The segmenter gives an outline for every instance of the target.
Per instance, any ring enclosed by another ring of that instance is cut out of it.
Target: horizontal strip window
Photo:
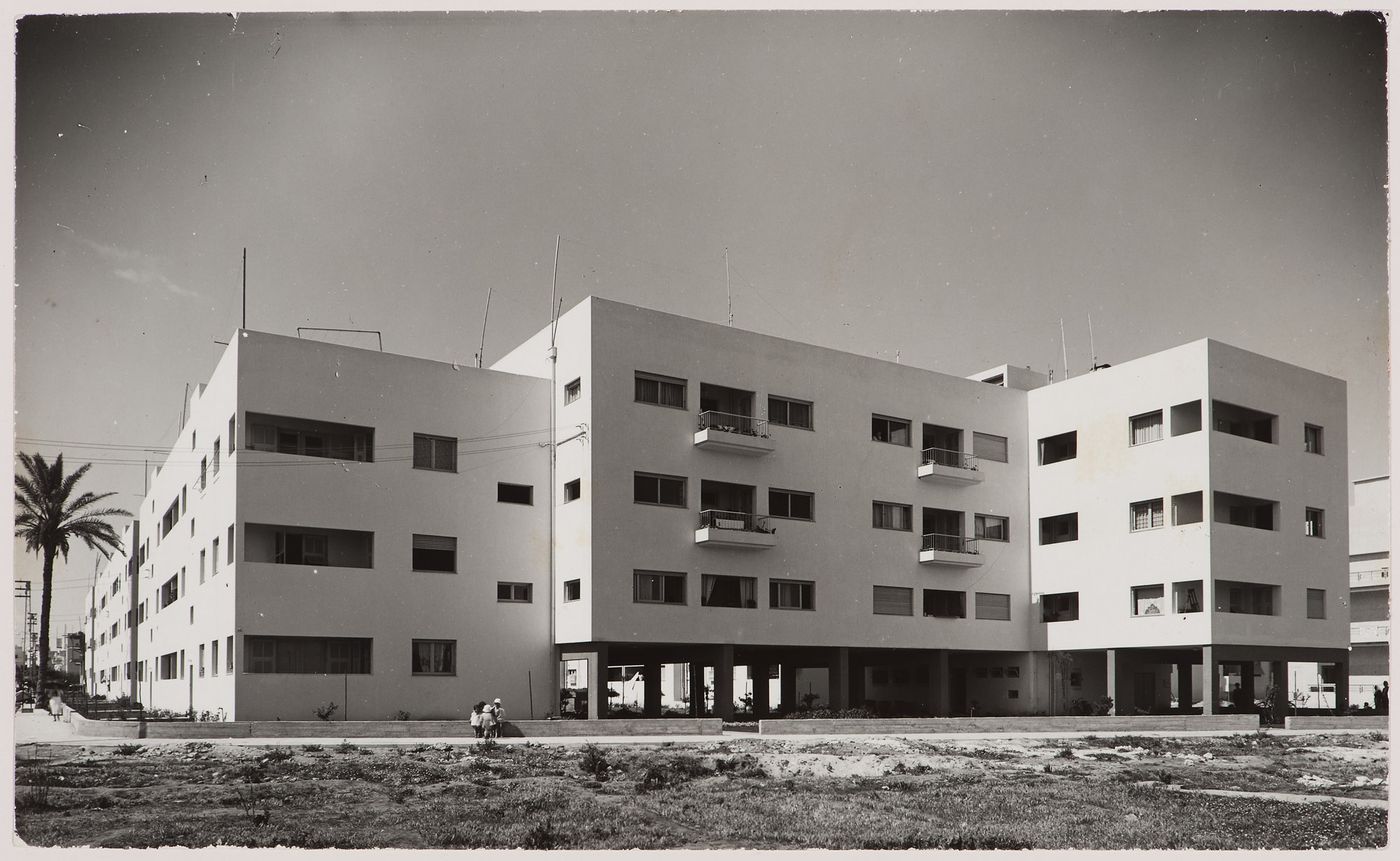
[[[301,674],[370,674],[372,642],[371,638],[329,638],[256,636],[248,635],[244,639],[245,673]]]
[[[498,502],[525,505],[533,505],[533,486],[498,482]]]

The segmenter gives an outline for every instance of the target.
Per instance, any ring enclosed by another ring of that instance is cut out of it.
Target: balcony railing
[[[1376,621],[1374,622],[1352,622],[1350,626],[1350,642],[1357,643],[1388,642],[1390,634],[1390,621]]]
[[[922,536],[922,542],[921,551],[935,551],[949,553],[972,554],[978,554],[977,539],[958,535],[931,533]]]
[[[934,464],[942,466],[970,470],[978,470],[977,458],[970,454],[957,450],[937,448],[927,448],[922,451],[922,458],[921,465]]]
[[[748,416],[710,410],[699,413],[697,430],[717,430],[761,438],[769,438],[769,424],[767,420]]]
[[[1375,570],[1355,571],[1350,573],[1350,588],[1360,588],[1390,586],[1390,569],[1373,569]]]
[[[774,531],[767,527],[767,518],[750,513],[733,511],[708,509],[700,512],[699,529],[705,529],[709,528],[770,534]]]

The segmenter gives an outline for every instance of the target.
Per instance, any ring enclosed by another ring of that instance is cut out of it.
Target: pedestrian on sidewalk
[[[481,725],[481,729],[483,741],[488,741],[495,738],[496,730],[496,713],[494,704],[487,704],[482,708]]]
[[[470,724],[477,738],[483,738],[484,731],[483,722],[483,710],[485,705],[485,701],[480,701],[473,706],[470,718]]]
[[[62,700],[61,692],[55,690],[49,700],[49,710],[53,721],[61,721],[64,711],[64,704]]]

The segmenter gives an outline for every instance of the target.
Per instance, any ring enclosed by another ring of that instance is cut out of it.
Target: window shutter
[[[874,592],[874,613],[882,615],[897,615],[912,616],[912,588],[877,586],[873,586]]]
[[[413,539],[413,550],[431,550],[451,552],[455,552],[458,540],[454,537],[423,535],[414,534]]]
[[[988,593],[976,592],[975,597],[975,615],[978,619],[1010,621],[1010,594]]]
[[[1007,462],[1008,458],[1007,447],[1007,439],[1003,437],[974,431],[973,438],[973,453],[975,457],[983,460],[1001,462]]]

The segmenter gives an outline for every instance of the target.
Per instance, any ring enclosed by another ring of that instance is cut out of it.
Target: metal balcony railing
[[[1390,623],[1386,621],[1374,621],[1370,622],[1351,622],[1350,627],[1350,638],[1352,642],[1385,642],[1389,640],[1390,632]]]
[[[750,513],[734,511],[708,509],[700,512],[699,529],[709,528],[770,534],[773,530],[767,527],[767,518]]]
[[[937,448],[927,448],[922,451],[922,464],[935,464],[948,467],[970,470],[978,470],[977,459],[973,455],[956,450]]]
[[[763,438],[769,438],[769,424],[767,420],[741,415],[710,410],[699,413],[697,430],[711,429]]]
[[[968,554],[978,554],[977,539],[958,535],[931,533],[922,536],[922,542],[921,551],[935,551]]]

